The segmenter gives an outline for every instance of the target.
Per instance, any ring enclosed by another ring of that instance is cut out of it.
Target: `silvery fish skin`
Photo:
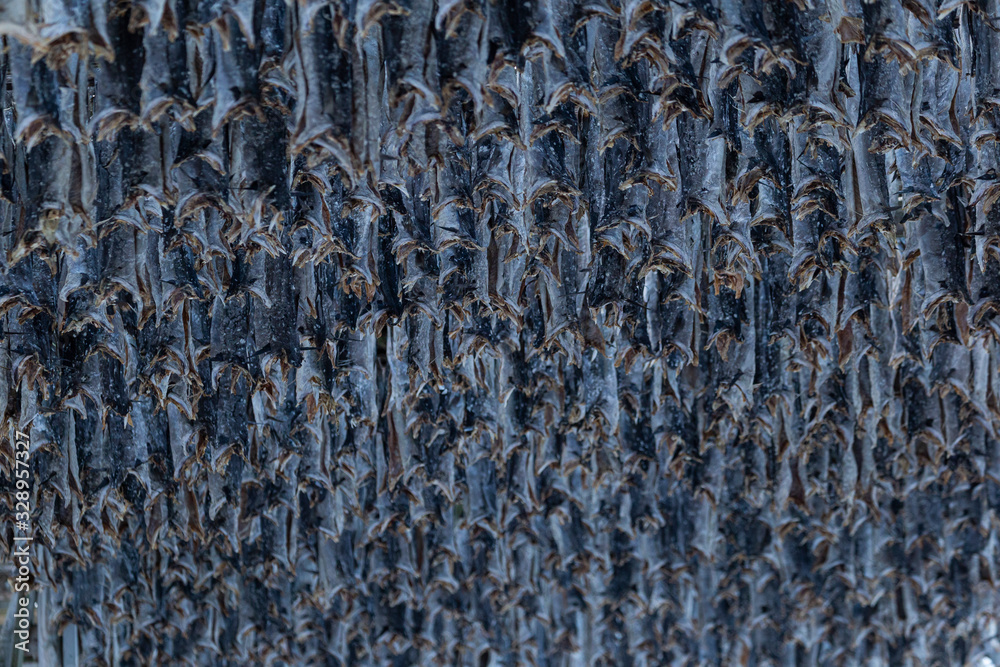
[[[386,0],[13,0],[0,4],[0,319],[0,403],[4,424],[2,471],[12,478],[15,428],[31,435],[37,660],[51,665],[961,665],[1000,655],[996,624],[1000,554],[1000,180],[1000,44],[998,0],[685,0],[396,1]],[[0,665],[15,664],[10,632],[2,633]]]

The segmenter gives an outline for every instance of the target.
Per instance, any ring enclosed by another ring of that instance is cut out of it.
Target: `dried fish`
[[[44,664],[627,665],[961,665],[1000,655],[996,634],[1000,553],[1000,109],[998,1],[860,0],[331,1],[15,0],[0,5],[0,393],[3,475],[12,477],[15,428],[31,435],[39,655]]]

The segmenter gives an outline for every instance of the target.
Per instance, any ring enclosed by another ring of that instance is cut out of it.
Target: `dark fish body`
[[[1000,661],[996,616],[1000,603],[1000,41],[998,0],[749,0],[437,0],[8,0],[0,5],[0,378],[0,476],[14,489],[16,431],[31,439],[33,658],[45,665],[867,665],[979,665]],[[11,622],[0,638],[0,667],[16,662]],[[1,523],[8,555],[20,533]]]

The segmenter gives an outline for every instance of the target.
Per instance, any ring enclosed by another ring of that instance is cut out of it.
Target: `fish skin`
[[[633,664],[973,664],[984,655],[1000,660],[994,622],[1000,554],[1000,408],[997,401],[1000,287],[998,3],[832,0],[778,2],[274,0],[0,2],[0,410],[8,442],[16,427],[30,437],[39,654],[50,664],[445,664],[462,666]],[[16,469],[12,447],[0,445],[0,469],[9,479]]]

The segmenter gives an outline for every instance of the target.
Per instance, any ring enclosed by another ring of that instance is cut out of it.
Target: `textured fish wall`
[[[15,431],[30,435],[35,624],[32,659],[48,665],[452,665],[469,667],[623,665],[970,665],[993,650],[1000,603],[1000,179],[1000,10],[997,0],[757,0],[317,1],[253,0],[7,0],[1,4],[0,406],[2,410],[3,554],[12,548]]]

